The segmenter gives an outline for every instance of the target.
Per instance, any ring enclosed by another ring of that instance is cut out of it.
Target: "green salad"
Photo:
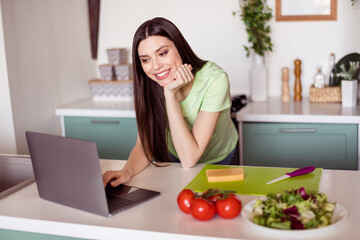
[[[331,203],[327,201],[327,196],[322,193],[306,193],[304,188],[298,189],[280,194],[268,194],[266,198],[262,199],[257,199],[254,205],[252,213],[250,218],[254,223],[268,227],[280,229],[312,229],[326,226],[331,224],[331,220],[335,207],[335,203]]]

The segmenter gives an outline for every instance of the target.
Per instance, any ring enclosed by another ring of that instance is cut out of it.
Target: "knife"
[[[269,184],[280,181],[287,178],[303,175],[311,172],[315,170],[315,167],[313,166],[309,166],[307,167],[301,168],[289,173],[286,173],[286,174],[272,180],[266,183],[267,184]]]

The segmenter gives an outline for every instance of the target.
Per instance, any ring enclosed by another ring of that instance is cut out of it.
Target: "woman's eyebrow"
[[[167,45],[164,45],[160,46],[156,51],[155,49],[155,53],[156,53],[162,50],[164,48],[169,46]],[[139,58],[143,57],[147,57],[149,55],[139,55]]]
[[[162,45],[162,46],[158,48],[155,52],[157,52],[162,51],[160,50],[166,47],[168,47],[168,45]]]

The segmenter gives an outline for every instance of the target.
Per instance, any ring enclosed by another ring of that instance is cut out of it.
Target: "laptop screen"
[[[41,198],[85,211],[105,216],[109,216],[115,213],[127,209],[160,194],[151,190],[122,185],[116,188],[109,186],[106,189],[106,193],[103,185],[102,174],[98,157],[97,148],[94,142],[40,133],[30,132],[26,132],[26,136],[33,167],[36,182],[39,194]],[[112,201],[119,202],[119,198],[129,202],[126,206],[121,206],[117,204],[108,206]]]

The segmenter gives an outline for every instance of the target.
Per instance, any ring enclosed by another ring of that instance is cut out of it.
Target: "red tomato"
[[[240,214],[242,208],[241,201],[237,199],[237,198],[233,196],[230,196],[224,199],[218,199],[216,203],[216,208],[217,212],[222,218],[229,219],[234,218]]]
[[[224,194],[218,193],[220,194],[212,195],[209,197],[208,196],[208,200],[214,203],[215,204],[216,203],[218,199],[222,198],[222,195]]]
[[[215,215],[216,211],[216,208],[214,204],[202,198],[194,198],[191,203],[190,212],[191,210],[191,215],[195,218],[199,220],[204,221],[211,219]]]
[[[182,211],[185,213],[190,214],[190,208],[191,202],[194,198],[194,192],[190,189],[183,189],[179,194],[177,198],[177,202],[180,209]]]
[[[220,199],[224,198],[224,194],[222,193],[217,193],[219,194],[211,195],[211,196],[207,198],[209,200],[215,204],[216,204],[216,202]],[[230,197],[231,196],[236,198],[236,195],[232,193],[228,193],[226,196]]]

